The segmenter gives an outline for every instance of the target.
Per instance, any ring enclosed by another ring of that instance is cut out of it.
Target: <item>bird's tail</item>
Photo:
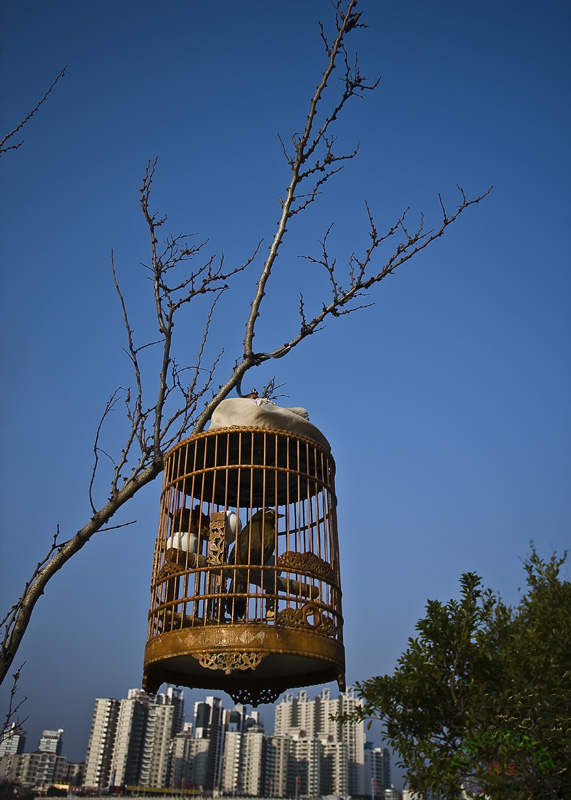
[[[232,621],[243,618],[246,613],[246,598],[242,596],[236,596],[245,594],[247,590],[247,584],[242,580],[233,578],[230,584],[227,597],[225,598],[224,605],[225,612],[230,616]]]

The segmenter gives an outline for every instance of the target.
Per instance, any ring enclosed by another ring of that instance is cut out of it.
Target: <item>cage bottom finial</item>
[[[235,704],[250,705],[255,707],[259,704],[273,703],[278,699],[282,691],[268,688],[262,688],[258,689],[252,688],[243,688],[238,690],[228,692]]]

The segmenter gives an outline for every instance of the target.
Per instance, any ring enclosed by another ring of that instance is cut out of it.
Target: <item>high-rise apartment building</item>
[[[183,692],[169,687],[166,694],[148,695],[140,689],[129,690],[127,698],[120,701],[104,698],[96,702],[86,761],[85,787],[97,787],[129,785],[167,786],[169,778],[171,740],[182,728],[184,716]]]
[[[281,735],[275,735],[273,736],[266,736],[266,765],[264,777],[264,794],[268,797],[284,797],[287,792],[288,763],[289,759],[291,739],[289,736]]]
[[[245,706],[238,704],[231,710],[223,711],[223,744],[220,788],[225,792],[254,795],[261,794],[264,781],[265,769],[266,739],[257,710],[247,715]]]
[[[20,754],[24,752],[26,737],[25,733],[17,723],[14,722],[7,726],[4,733],[0,738],[0,756]]]
[[[147,722],[148,697],[142,690],[133,689],[128,691],[128,698],[120,700],[120,705],[111,768],[111,786],[138,785],[141,773]]]
[[[190,725],[185,725],[185,729],[179,733],[171,740],[170,755],[169,787],[176,789],[200,789],[205,786],[207,772],[208,756],[210,744],[207,739],[197,739],[193,738]]]
[[[333,741],[333,737],[330,736],[320,739],[322,748],[321,757],[321,765],[320,786],[322,795],[336,795],[339,797],[347,797],[348,791],[347,746],[345,742]]]
[[[365,737],[363,721],[343,724],[330,717],[354,711],[361,702],[355,696],[354,689],[350,688],[335,699],[331,699],[330,690],[324,688],[315,700],[310,699],[304,690],[300,691],[295,698],[291,693],[286,694],[281,703],[276,706],[274,732],[276,736],[287,736],[301,740],[319,740],[321,748],[327,747],[328,759],[324,781],[329,787],[324,793],[359,795],[364,794],[364,757]],[[310,785],[300,773],[295,779],[296,785],[300,783]],[[331,745],[343,744],[346,748],[336,751]],[[340,787],[333,792],[331,786],[333,782]],[[290,756],[290,759],[299,760],[299,756]],[[332,774],[333,764],[339,765]],[[346,787],[346,792],[341,791],[341,787]],[[300,752],[304,749],[296,746]]]
[[[321,743],[318,739],[301,737],[297,734],[291,737],[290,743],[287,774],[287,795],[292,796],[306,796],[314,797],[321,795]]]
[[[57,730],[44,730],[38,746],[38,752],[45,753],[52,753],[56,755],[61,755],[62,751],[63,737],[64,729],[59,729]]]
[[[169,765],[171,740],[175,734],[174,721],[174,706],[159,702],[149,703],[147,709],[146,731],[142,748],[142,758],[139,783],[144,786],[160,787],[167,785]],[[157,701],[162,696],[157,695]]]
[[[42,788],[47,788],[55,783],[63,783],[67,775],[68,763],[64,756],[46,752],[36,752],[32,753],[25,753],[0,757],[0,777],[21,785]]]
[[[194,738],[206,740],[209,742],[205,781],[203,787],[205,791],[211,792],[219,789],[221,780],[223,729],[223,707],[220,698],[210,696],[203,702],[196,703],[194,709],[195,718],[194,723]]]
[[[267,744],[263,729],[251,727],[245,731],[230,730],[225,733],[222,763],[221,784],[222,791],[255,796],[264,794],[265,776],[265,763]]]
[[[242,793],[240,786],[241,770],[242,740],[245,734],[239,730],[230,730],[225,733],[224,742],[224,748],[222,762],[221,788],[224,793]]]
[[[390,774],[390,754],[388,748],[373,747],[372,743],[367,742],[365,748],[365,789],[364,794],[373,798],[384,798],[384,792],[391,787]]]
[[[110,785],[111,779],[111,768],[120,703],[118,700],[107,698],[98,698],[95,702],[95,706],[88,744],[86,759],[84,785],[89,788],[97,788],[102,789]]]
[[[156,695],[165,699],[162,702],[173,707],[173,735],[177,734],[183,730],[185,725],[184,702],[184,694],[183,690],[176,689],[168,685],[164,695]]]
[[[364,758],[365,736],[364,721],[339,724],[340,740],[346,743],[347,747],[348,781],[348,793],[352,795],[364,795]],[[353,687],[348,687],[347,691],[339,694],[337,714],[350,714],[356,711],[357,707],[361,706],[363,702],[355,697],[355,691]]]
[[[323,689],[315,699],[314,703],[314,707],[316,734],[321,737],[326,736],[331,736],[333,742],[340,742],[344,740],[344,734],[340,721],[331,718],[339,713],[339,698],[332,699],[330,689]]]

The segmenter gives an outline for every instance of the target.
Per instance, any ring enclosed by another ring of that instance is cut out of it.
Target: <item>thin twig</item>
[[[16,144],[4,147],[5,143],[12,137],[16,135],[35,114],[46,100],[60,79],[65,76],[67,69],[67,65],[66,65],[52,83],[41,99],[36,105],[17,126],[0,140],[0,155],[10,150],[14,150],[19,148],[23,145],[23,140]]]
[[[7,712],[0,732],[0,741],[5,741],[18,733],[18,729],[25,723],[27,717],[23,720],[19,720],[17,716],[19,710],[29,698],[25,697],[17,701],[18,685],[21,675],[22,670],[26,663],[25,660],[12,676],[13,681],[10,690]]]

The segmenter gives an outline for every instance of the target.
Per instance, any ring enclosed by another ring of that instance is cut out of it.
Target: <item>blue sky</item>
[[[296,330],[299,288],[312,308],[319,308],[327,290],[325,277],[297,256],[318,253],[318,241],[330,224],[338,263],[366,243],[365,197],[380,228],[388,228],[408,205],[413,219],[423,210],[429,226],[439,220],[438,193],[451,208],[457,202],[457,183],[474,197],[495,185],[488,199],[465,213],[441,240],[372,293],[373,307],[333,322],[286,358],[248,376],[246,384],[260,387],[275,373],[291,406],[304,406],[331,442],[336,460],[348,681],[391,671],[428,599],[457,596],[460,573],[475,570],[508,601],[516,602],[531,538],[545,557],[570,542],[570,261],[567,234],[570,209],[569,4],[562,2],[360,2],[369,28],[356,36],[363,74],[383,77],[375,94],[351,104],[336,131],[340,151],[360,145],[359,157],[331,182],[325,195],[291,230],[271,282],[256,341],[259,350],[273,350]],[[15,127],[66,63],[68,74],[23,133],[23,148],[2,158],[1,234],[2,238],[2,560],[0,586],[2,609],[10,607],[59,526],[66,539],[90,518],[87,490],[91,470],[94,432],[109,394],[131,381],[120,315],[109,269],[111,249],[140,340],[153,337],[148,283],[139,264],[150,256],[137,194],[148,158],[159,158],[152,205],[168,215],[165,233],[194,232],[229,264],[241,263],[264,238],[263,253],[273,234],[288,176],[278,139],[300,130],[323,64],[317,21],[331,18],[327,0],[275,2],[87,2],[4,3],[1,67],[2,131]],[[138,524],[96,536],[50,585],[36,610],[21,655],[30,749],[44,728],[65,728],[64,753],[71,759],[84,759],[94,697],[119,696],[140,683],[159,492],[158,481],[118,515],[116,522],[136,519]],[[224,345],[220,383],[240,352],[244,323],[257,274],[255,263],[221,303],[211,352]],[[118,411],[105,433],[106,449],[120,451],[124,428]],[[180,355],[193,354],[193,320],[180,329]]]

